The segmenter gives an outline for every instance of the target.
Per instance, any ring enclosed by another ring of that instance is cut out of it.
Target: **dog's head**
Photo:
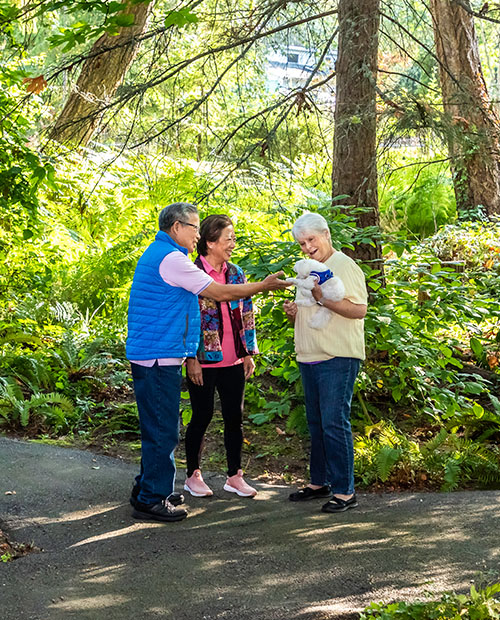
[[[324,271],[328,269],[325,264],[320,262],[313,259],[301,259],[295,263],[294,270],[296,271],[298,278],[307,278],[312,270],[320,272]]]

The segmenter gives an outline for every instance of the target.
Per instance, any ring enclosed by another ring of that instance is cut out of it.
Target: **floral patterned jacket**
[[[201,317],[201,328],[200,343],[197,354],[198,360],[203,363],[218,362],[222,361],[222,337],[223,333],[222,316],[220,302],[199,296],[199,302]],[[255,323],[252,300],[248,297],[237,301],[228,302],[234,336],[237,356],[242,357],[259,353],[256,340]],[[246,278],[242,269],[233,263],[227,262],[226,284],[241,284],[246,282]],[[205,271],[201,260],[198,256],[194,263],[201,269]]]

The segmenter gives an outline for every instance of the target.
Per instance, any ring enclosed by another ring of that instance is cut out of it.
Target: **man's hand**
[[[298,310],[296,303],[291,301],[285,301],[283,304],[283,309],[288,319],[292,324],[295,323],[295,319],[297,314],[297,310]]]
[[[279,279],[279,277],[284,275],[283,271],[271,274],[265,278],[262,282],[262,288],[267,291],[285,289],[293,284],[284,280]]]
[[[250,356],[245,356],[243,360],[243,363],[245,380],[247,380],[253,375],[255,368],[255,364],[252,357]]]
[[[187,373],[189,378],[195,385],[202,386],[203,384],[203,377],[202,368],[199,362],[196,358],[188,358],[186,365]]]

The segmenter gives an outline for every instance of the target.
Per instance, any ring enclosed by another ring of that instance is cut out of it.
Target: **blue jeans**
[[[360,359],[336,357],[331,359],[314,364],[299,363],[304,390],[307,421],[311,437],[310,474],[311,485],[330,486],[333,493],[351,495],[354,491],[354,463],[352,434],[350,420],[350,413],[354,384],[360,365]]]
[[[135,394],[139,415],[142,450],[141,473],[136,479],[141,488],[137,499],[144,504],[155,504],[169,496],[174,490],[176,469],[174,457],[174,452],[179,440],[179,417],[180,395],[182,375],[180,366],[160,366],[156,363],[150,368],[131,363]]]

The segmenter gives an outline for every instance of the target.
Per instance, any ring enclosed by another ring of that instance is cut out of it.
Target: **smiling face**
[[[304,233],[297,237],[297,240],[303,253],[309,258],[316,260],[320,262],[324,262],[333,254],[334,250],[330,238],[329,231],[310,231]]]
[[[215,263],[221,263],[229,261],[236,244],[236,239],[234,229],[232,225],[229,225],[222,229],[219,237],[217,241],[207,241],[207,254],[206,258],[209,259]]]

